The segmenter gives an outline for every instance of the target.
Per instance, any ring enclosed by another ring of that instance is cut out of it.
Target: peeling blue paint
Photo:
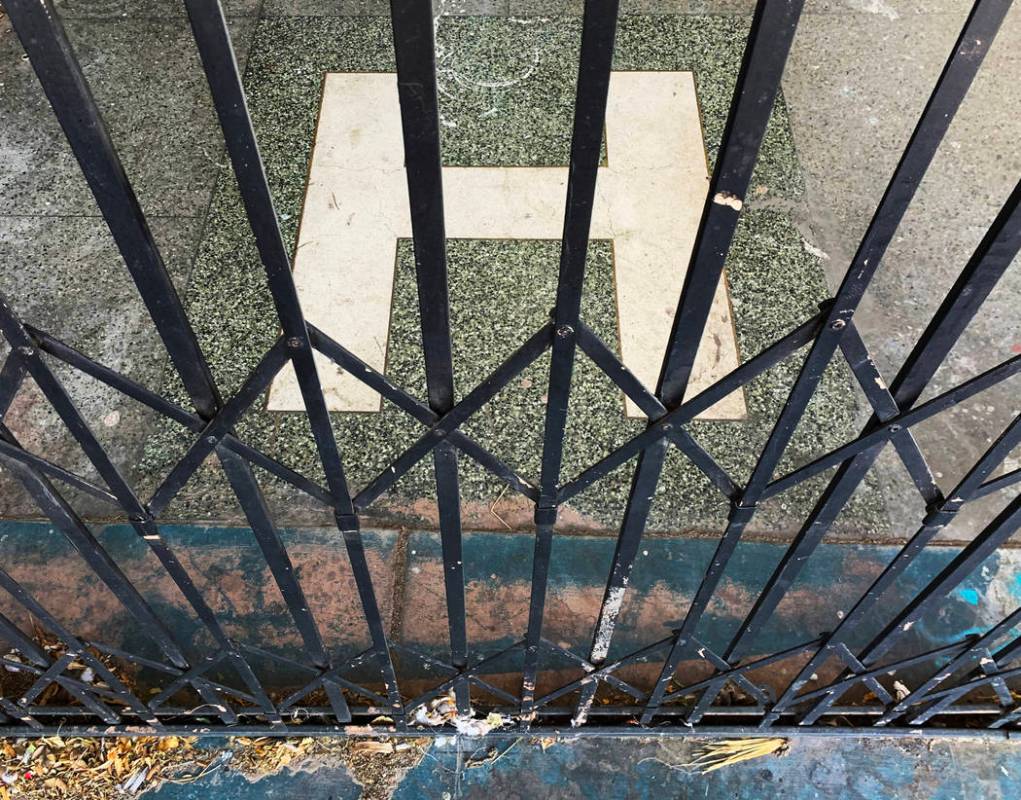
[[[979,603],[979,594],[977,590],[970,588],[963,588],[958,590],[958,595],[967,603],[977,606]]]

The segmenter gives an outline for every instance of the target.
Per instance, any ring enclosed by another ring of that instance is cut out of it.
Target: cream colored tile
[[[396,82],[393,74],[328,74],[295,262],[295,278],[307,318],[378,370],[384,370],[397,239],[411,237]],[[691,73],[617,73],[612,76],[607,114],[607,166],[599,170],[591,237],[613,240],[622,357],[626,365],[650,388],[654,388],[704,201],[708,177]],[[446,231],[450,238],[559,239],[562,233],[567,168],[450,167],[443,170]],[[720,284],[688,393],[700,391],[739,365],[725,284]],[[360,382],[322,360],[320,364],[329,409],[339,411],[378,411],[380,398]],[[303,407],[292,371],[285,371],[272,383],[270,410],[299,410]],[[703,418],[734,419],[746,415],[743,394],[737,391],[706,412]],[[642,416],[629,400],[628,416]]]

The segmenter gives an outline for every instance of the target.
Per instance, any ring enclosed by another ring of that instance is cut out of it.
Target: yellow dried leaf
[[[394,752],[394,746],[389,742],[384,742],[372,740],[357,741],[353,746],[354,752],[369,753],[378,753],[389,754]]]

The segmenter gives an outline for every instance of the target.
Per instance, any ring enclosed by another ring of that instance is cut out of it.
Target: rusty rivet
[[[303,345],[303,340],[299,337],[291,337],[287,339],[287,346],[292,349],[300,349]]]
[[[558,326],[557,331],[557,335],[566,338],[574,333],[574,329],[569,325],[564,325]]]
[[[843,329],[846,325],[846,320],[838,319],[831,323],[831,329],[835,330],[839,330]]]

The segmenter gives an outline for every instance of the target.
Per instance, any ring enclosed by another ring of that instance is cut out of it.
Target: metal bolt
[[[31,346],[19,346],[17,349],[18,353],[24,356],[31,356],[35,354],[35,348]]]
[[[214,445],[216,444],[218,440],[216,436],[208,436],[205,441],[209,444]]]
[[[837,319],[831,323],[831,329],[836,330],[840,330],[844,328],[847,324],[845,320],[841,319]]]
[[[299,337],[291,337],[287,339],[287,346],[292,349],[300,349],[303,345],[303,339]]]
[[[890,425],[888,429],[891,433],[895,433],[900,431],[901,429],[902,431],[902,426],[895,424],[894,425]]]
[[[566,338],[574,333],[574,329],[569,325],[562,325],[557,327],[557,335]]]

